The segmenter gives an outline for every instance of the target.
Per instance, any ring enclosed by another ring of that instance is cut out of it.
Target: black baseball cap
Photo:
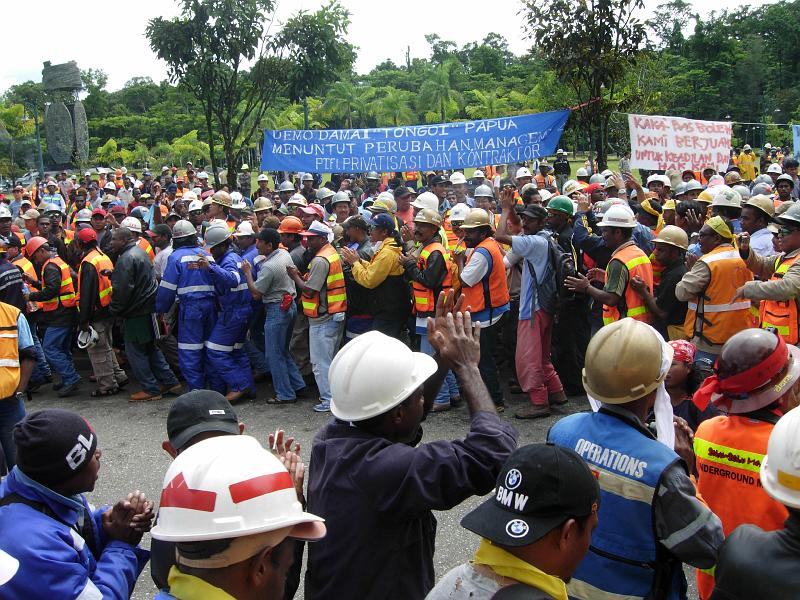
[[[534,204],[530,204],[518,211],[518,215],[524,215],[532,218],[536,218],[543,219],[547,217],[547,210],[543,207],[539,205]]]
[[[429,186],[432,187],[438,184],[443,184],[450,185],[450,181],[449,178],[442,175],[438,175],[434,177],[429,181]]]
[[[519,448],[511,454],[500,472],[492,497],[465,516],[460,523],[463,527],[501,546],[516,547],[527,546],[537,541],[569,518],[585,517],[598,510],[600,499],[600,492],[597,480],[581,457],[573,450],[549,443],[529,445]]]
[[[394,191],[394,198],[402,198],[413,194],[412,190],[404,186],[398,186]]]
[[[215,391],[209,390],[197,389],[184,394],[178,397],[171,406],[167,418],[167,431],[169,440],[173,447],[179,450],[183,449],[190,440],[199,434],[207,432],[216,432],[236,435],[240,433],[238,417],[230,404],[223,395]]]

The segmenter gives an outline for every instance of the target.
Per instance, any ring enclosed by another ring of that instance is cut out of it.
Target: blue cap
[[[385,213],[381,213],[374,216],[369,222],[370,225],[374,227],[379,227],[386,230],[390,231],[394,231],[395,227],[395,223],[391,216]]]
[[[177,185],[173,183],[173,184],[168,185],[166,190],[167,192],[168,193],[175,193],[177,190]]]

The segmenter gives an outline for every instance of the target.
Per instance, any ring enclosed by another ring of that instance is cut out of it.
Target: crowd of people
[[[573,180],[564,150],[551,164],[487,166],[465,172],[333,174],[323,186],[318,174],[257,174],[255,188],[246,164],[233,185],[212,186],[204,170],[165,168],[160,177],[118,170],[70,178],[66,172],[28,191],[20,186],[0,206],[0,442],[8,472],[0,488],[0,597],[127,598],[149,557],[160,598],[292,598],[299,587],[304,553],[306,598],[580,598],[684,598],[688,592],[683,565],[695,566],[700,599],[792,598],[797,588],[800,493],[800,352],[797,348],[800,236],[798,161],[765,151],[760,164],[738,156],[723,174],[711,168],[645,174],[579,169]],[[118,395],[132,377],[142,389],[129,395],[130,402],[156,401],[173,394],[164,449],[175,459],[165,477],[157,510],[139,489],[112,507],[92,509],[83,496],[94,488],[100,456],[96,434],[82,417],[56,408],[25,414],[25,400],[47,384],[62,398],[84,391],[73,357],[75,345],[91,362],[94,397]],[[270,405],[316,397],[312,409],[334,417],[314,437],[307,476],[299,445],[279,431],[265,448],[239,424],[234,405],[256,398],[256,381],[271,379]],[[433,513],[493,491],[461,524],[480,537],[473,559],[436,580],[433,565],[436,525]],[[543,443],[517,448],[517,431],[502,414],[512,393],[526,396],[515,419],[538,419],[588,401],[587,410],[558,419]],[[421,421],[464,403],[470,414],[469,432],[460,441],[423,441]],[[137,545],[156,519],[149,553]]]

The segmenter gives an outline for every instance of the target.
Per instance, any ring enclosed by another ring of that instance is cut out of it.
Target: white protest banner
[[[687,169],[700,170],[710,166],[724,173],[730,161],[732,123],[728,122],[706,121],[664,116],[652,116],[629,114],[629,121],[631,152],[631,167],[649,170],[682,170]]]

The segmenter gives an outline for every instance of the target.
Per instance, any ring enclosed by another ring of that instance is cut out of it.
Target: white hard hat
[[[581,167],[577,169],[576,173],[576,177],[588,177],[589,174],[587,169],[583,167]]]
[[[197,236],[197,231],[194,225],[190,222],[186,220],[180,220],[175,223],[173,227],[172,232],[173,239],[188,237],[193,235]]]
[[[745,144],[743,147],[743,150],[750,150],[752,149],[750,145],[749,144]]]
[[[771,163],[768,167],[766,171],[768,173],[773,173],[782,174],[783,172],[781,165],[777,163]]]
[[[0,204],[0,218],[12,218],[12,215],[10,209],[4,204]]]
[[[91,222],[92,215],[92,211],[89,209],[80,209],[76,214],[76,220],[75,218],[76,223],[87,223]],[[2,217],[2,214],[0,214],[0,217]]]
[[[383,414],[403,402],[437,370],[437,363],[432,357],[420,352],[412,352],[403,342],[376,331],[371,331],[352,340],[339,351],[330,365],[329,374],[331,393],[331,411],[335,417],[344,421],[362,421]]]
[[[518,179],[524,177],[532,177],[532,175],[530,171],[527,167],[520,167],[517,171],[514,179]]]
[[[450,221],[463,221],[469,213],[471,209],[467,204],[463,203],[457,203],[452,207],[450,211],[449,216]]]
[[[450,183],[454,185],[459,184],[466,184],[466,178],[463,173],[456,171],[449,176]]]
[[[301,182],[309,181],[313,181],[314,179],[312,174],[310,173],[304,173],[301,178]]]
[[[760,470],[760,481],[767,494],[779,503],[795,509],[800,508],[800,408],[794,408],[781,417],[775,425],[769,437],[767,452],[762,462]]]
[[[93,347],[99,339],[98,333],[90,326],[88,330],[83,330],[78,334],[77,339],[77,346],[81,349],[85,349]]]
[[[134,217],[128,217],[124,218],[120,225],[138,233],[142,234],[142,228],[140,220]]]
[[[92,172],[90,171],[85,171],[84,176],[91,176],[92,174]]]
[[[334,196],[334,192],[329,187],[322,186],[317,190],[316,195],[317,200],[321,203],[324,204],[327,199]]]
[[[246,208],[246,204],[244,202],[242,194],[239,192],[235,191],[230,193],[231,201],[231,208],[235,210],[242,210]]]
[[[606,180],[605,176],[602,175],[602,174],[596,173],[590,177],[589,182],[591,184],[597,183],[601,184],[605,184]]]
[[[287,203],[287,205],[304,206],[308,206],[307,200],[303,195],[299,194],[294,194]]]
[[[733,191],[739,194],[741,199],[743,202],[749,199],[751,195],[750,188],[744,185],[733,185]],[[712,205],[713,207],[713,202]]]
[[[658,177],[665,187],[670,187],[670,189],[672,185],[671,178],[666,175],[659,175]]]
[[[243,435],[224,435],[210,438],[195,444],[179,454],[169,467],[164,478],[159,506],[158,522],[151,532],[154,539],[175,542],[190,542],[241,537],[289,528],[287,537],[315,541],[325,535],[324,519],[304,511],[297,497],[291,477],[278,458],[263,448],[255,438]]]
[[[116,188],[116,184],[111,181],[108,181],[104,186],[103,190],[109,190],[116,191],[117,187]]]
[[[482,170],[478,169],[476,169],[473,174],[473,178],[485,178],[485,175]]]
[[[279,184],[278,191],[281,192],[292,192],[296,191],[294,186],[290,181],[285,180]]]
[[[211,248],[228,240],[231,235],[227,226],[218,224],[213,221],[210,227],[206,230],[204,240],[206,246]]]
[[[333,195],[331,202],[331,204],[345,203],[349,204],[351,201],[350,197],[348,193],[344,191],[340,191]]]
[[[543,189],[538,192],[541,199],[542,204],[545,204],[555,195],[545,189]]]
[[[700,190],[704,189],[702,185],[697,180],[693,179],[688,182],[686,182],[684,190],[685,194],[691,191]]]
[[[476,187],[474,193],[474,197],[486,197],[493,198],[494,194],[492,189],[490,186],[483,184],[485,185],[480,185]]]
[[[564,154],[566,153],[563,149],[559,148],[558,150],[557,148],[556,154]]]
[[[189,204],[188,208],[189,212],[200,210],[198,211],[202,211],[203,207],[203,203],[202,201],[198,199],[193,199]]]
[[[263,174],[259,174],[257,178],[257,182],[266,181],[268,181],[268,179],[267,175],[262,173]]]
[[[185,190],[187,191],[184,191],[181,197],[182,201],[186,203],[188,202],[189,203],[193,201],[198,199],[198,197],[196,193],[190,190]]]
[[[648,185],[653,182],[663,182],[658,174],[653,174],[649,175],[646,181],[646,185]]]
[[[768,142],[764,144],[764,148],[769,149],[773,148],[772,147],[771,143]]]
[[[742,199],[741,195],[736,191],[725,186],[724,187],[728,189],[722,189],[716,193],[710,206],[718,206],[739,208],[741,207]],[[721,188],[724,186],[718,186]]]
[[[255,236],[255,232],[250,221],[242,221],[237,227],[234,235],[237,237]]]
[[[425,209],[438,210],[439,200],[437,196],[431,192],[424,192],[417,197],[410,205],[416,208]]]
[[[637,223],[633,211],[628,207],[621,204],[610,206],[604,213],[602,221],[598,223],[598,227],[609,227],[632,228],[636,227]]]
[[[208,179],[209,177],[208,173],[204,172],[206,171],[202,171],[197,174],[197,178],[200,179]]]
[[[606,179],[610,177],[614,174],[612,170],[608,169],[606,169],[600,174]]]
[[[582,183],[576,180],[569,180],[564,183],[562,190],[562,193],[567,196],[571,196],[571,195],[584,189],[584,187]]]

